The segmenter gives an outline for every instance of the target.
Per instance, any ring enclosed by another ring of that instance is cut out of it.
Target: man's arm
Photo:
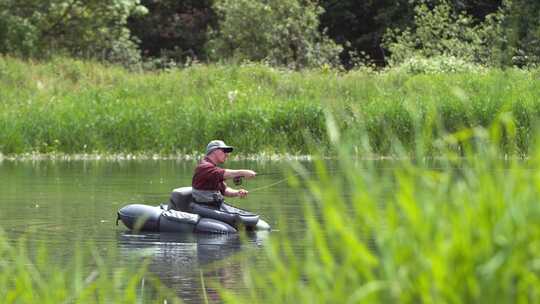
[[[251,170],[241,169],[237,170],[229,169],[225,169],[224,176],[223,174],[224,179],[229,179],[237,177],[240,177],[251,178],[256,176],[256,172]]]

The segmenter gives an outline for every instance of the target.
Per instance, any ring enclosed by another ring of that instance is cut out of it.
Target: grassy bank
[[[435,139],[464,127],[485,126],[500,118],[502,112],[514,124],[517,134],[515,142],[505,143],[507,151],[527,154],[540,113],[540,71],[492,70],[482,73],[426,75],[410,75],[391,71],[377,74],[362,72],[338,73],[324,70],[299,72],[281,71],[258,65],[236,66],[194,66],[190,68],[165,72],[130,72],[120,68],[66,59],[58,59],[43,63],[27,62],[0,56],[0,153],[15,154],[34,152],[93,153],[133,153],[188,154],[202,150],[210,139],[221,138],[240,148],[243,153],[306,153],[315,146],[329,152],[332,148],[324,127],[327,112],[332,113],[345,139],[355,145],[360,145],[357,139],[367,134],[369,145],[375,154],[389,154],[399,146],[411,151],[420,146],[427,151],[436,151]]]
[[[308,226],[303,244],[292,244],[287,237],[286,225],[280,228],[282,232],[273,235],[265,253],[270,264],[259,266],[256,262],[246,265],[245,283],[247,291],[239,295],[223,290],[223,295],[227,303],[524,303],[537,302],[540,297],[540,266],[538,258],[538,249],[540,245],[540,173],[540,150],[532,149],[532,159],[526,162],[516,160],[500,161],[501,150],[488,142],[497,142],[498,138],[488,137],[485,143],[477,146],[478,154],[465,152],[466,158],[452,158],[453,152],[448,150],[445,158],[430,163],[405,161],[396,162],[394,167],[381,169],[373,162],[351,160],[346,149],[341,151],[339,173],[327,171],[323,162],[319,162],[316,178],[307,174],[305,179],[291,178],[291,183],[305,190],[305,213]]]

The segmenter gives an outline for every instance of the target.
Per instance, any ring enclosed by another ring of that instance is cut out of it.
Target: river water
[[[228,199],[232,204],[259,214],[274,228],[271,232],[261,232],[243,237],[236,235],[224,235],[132,233],[121,224],[116,225],[116,211],[126,204],[139,203],[154,205],[167,202],[171,189],[190,185],[195,161],[157,160],[134,160],[110,161],[97,160],[91,161],[0,161],[0,226],[13,243],[23,234],[33,241],[44,244],[54,252],[52,263],[62,263],[74,254],[76,246],[91,244],[101,251],[113,249],[118,251],[120,259],[140,261],[149,261],[149,271],[157,277],[187,303],[201,303],[202,286],[201,273],[206,286],[206,293],[211,299],[217,297],[214,283],[233,290],[242,289],[242,263],[238,257],[259,259],[270,234],[281,234],[279,218],[286,219],[288,237],[294,243],[302,238],[305,227],[302,215],[303,202],[297,190],[288,186],[281,173],[288,164],[284,161],[261,162],[247,161],[228,161],[227,168],[250,168],[262,174],[256,178],[245,182],[243,187],[252,191],[247,199]]]

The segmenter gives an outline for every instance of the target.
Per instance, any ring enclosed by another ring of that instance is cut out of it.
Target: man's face
[[[219,163],[223,163],[227,160],[228,156],[228,153],[221,149],[217,149],[215,153],[217,162]]]

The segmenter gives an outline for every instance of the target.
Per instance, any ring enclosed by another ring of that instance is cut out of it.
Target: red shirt
[[[218,191],[222,194],[224,194],[226,188],[226,184],[224,182],[224,176],[225,170],[219,167],[206,157],[196,166],[192,180],[192,187],[198,190],[214,191]]]

